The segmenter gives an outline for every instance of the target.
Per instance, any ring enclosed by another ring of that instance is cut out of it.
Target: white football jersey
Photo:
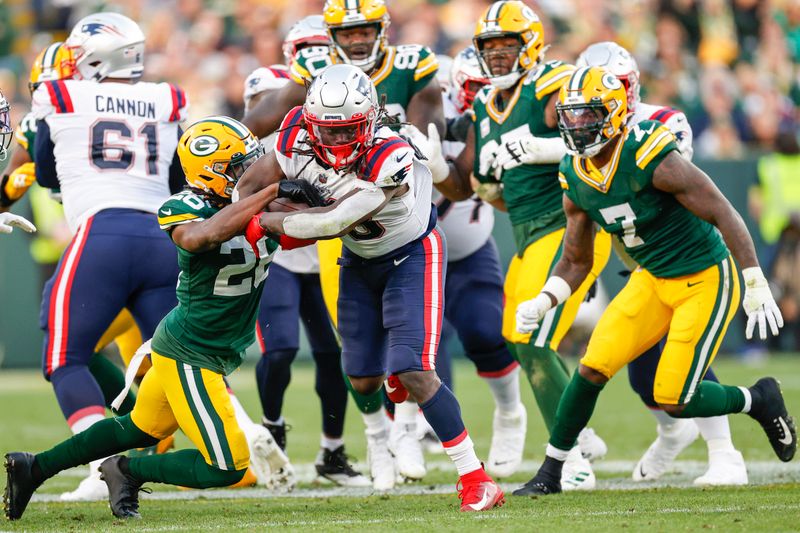
[[[662,123],[669,128],[676,137],[678,148],[681,153],[687,160],[691,161],[693,156],[693,133],[686,117],[684,113],[667,106],[659,106],[640,102],[636,106],[635,112],[630,119],[630,124],[634,125],[646,120],[654,120]]]
[[[379,213],[341,238],[345,247],[357,255],[367,259],[383,256],[420,237],[427,229],[431,214],[431,189],[432,183],[430,171],[414,157],[414,149],[388,128],[382,127],[376,131],[377,143],[363,156],[360,176],[353,172],[340,174],[329,168],[320,165],[306,141],[307,131],[299,125],[302,118],[302,107],[296,107],[284,118],[275,148],[277,159],[284,174],[290,179],[297,178],[305,179],[321,188],[326,198],[334,200],[357,188],[392,187],[407,184],[410,190],[403,195],[393,197]],[[295,149],[303,150],[304,154],[296,153]]]
[[[61,80],[42,83],[33,94],[32,112],[37,119],[46,121],[54,148],[54,154],[66,218],[72,231],[76,231],[80,224],[93,214],[108,208],[130,208],[155,214],[169,196],[169,170],[178,142],[179,124],[186,116],[188,102],[182,90],[168,83],[100,83],[84,80]]]
[[[448,256],[448,261],[457,261],[465,258],[474,253],[484,245],[491,235],[494,222],[494,214],[492,206],[475,196],[463,201],[453,202],[447,199],[434,187],[432,194],[432,199],[438,210],[439,226],[444,232],[446,237]],[[464,147],[464,142],[443,141],[443,156],[456,159]],[[459,117],[458,112],[451,100],[443,93],[443,109],[445,117],[449,119]]]

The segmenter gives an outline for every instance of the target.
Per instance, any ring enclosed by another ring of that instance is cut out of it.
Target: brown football
[[[308,208],[309,206],[305,203],[299,203],[293,202],[285,198],[277,198],[267,205],[267,210],[271,212],[289,212]]]

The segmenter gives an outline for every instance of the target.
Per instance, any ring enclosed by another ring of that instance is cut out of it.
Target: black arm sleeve
[[[56,163],[54,153],[54,144],[51,138],[49,127],[45,120],[38,120],[34,146],[34,158],[36,173],[36,179],[38,184],[46,188],[56,189],[60,188],[56,168]]]
[[[176,150],[169,168],[169,188],[171,194],[175,194],[183,190],[186,185],[186,178],[184,173]],[[178,131],[178,138],[180,139],[183,133],[182,129],[179,126]]]
[[[472,125],[472,121],[471,117],[467,112],[458,117],[451,119],[447,119],[446,122],[447,131],[444,140],[455,142],[466,142],[467,132]]]

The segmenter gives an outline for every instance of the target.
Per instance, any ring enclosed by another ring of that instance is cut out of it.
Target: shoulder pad
[[[396,186],[403,183],[411,172],[415,151],[404,139],[394,135],[377,143],[365,154],[362,170],[359,174],[362,179],[375,183],[379,187]]]
[[[310,81],[325,68],[336,62],[328,46],[311,46],[300,50],[296,53],[291,63],[289,71],[290,78],[297,83],[303,85],[306,81]]]
[[[635,153],[636,165],[642,169],[646,168],[651,161],[660,154],[664,153],[667,148],[671,145],[676,148],[674,135],[668,128],[659,122],[647,120],[633,126],[629,131],[625,140],[628,143],[632,143],[636,151]]]
[[[302,106],[296,106],[287,113],[282,122],[279,128],[276,143],[276,151],[287,157],[291,157],[293,148],[298,135],[304,125],[303,118]]]
[[[165,230],[178,225],[204,220],[205,216],[205,210],[210,207],[202,197],[190,191],[182,191],[166,199],[168,200],[159,208],[158,215],[158,222],[161,228]]]
[[[551,61],[544,64],[541,72],[536,79],[535,88],[536,98],[540,100],[556,91],[560,90],[562,86],[569,78],[576,69],[574,65],[568,64],[558,61]]]

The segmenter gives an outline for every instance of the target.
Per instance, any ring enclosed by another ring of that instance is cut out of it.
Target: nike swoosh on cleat
[[[168,216],[172,214],[172,210],[170,209],[162,209],[163,214]]]
[[[788,426],[782,417],[779,417],[778,420],[781,427],[783,431],[784,435],[781,439],[778,439],[781,444],[788,445],[792,445],[793,439],[791,433]]]
[[[391,387],[388,383],[388,381],[384,383],[384,386],[386,390],[386,392],[391,394],[392,393],[398,389],[395,387]]]
[[[403,258],[398,260],[396,259],[393,261],[395,266],[398,266],[411,256],[406,256]]]
[[[470,508],[474,510],[479,511],[483,509],[488,502],[489,500],[489,496],[488,491],[485,490],[482,498],[481,501],[476,504],[468,504]]]

